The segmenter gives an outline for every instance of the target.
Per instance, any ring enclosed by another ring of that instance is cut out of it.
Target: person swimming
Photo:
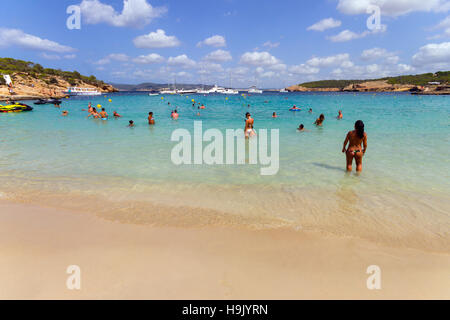
[[[177,120],[179,116],[178,112],[176,111],[178,110],[174,110],[171,115],[171,116],[173,120]]]
[[[69,112],[66,110],[65,109],[62,113],[62,116],[68,116]]]
[[[317,120],[313,123],[317,126],[322,126],[325,119],[325,118],[324,114],[321,114],[318,119],[315,119]]]
[[[129,123],[128,127],[134,127],[135,125],[133,120],[130,120]]]
[[[293,106],[293,107],[288,110],[302,110],[300,108],[296,107],[296,105]]]
[[[304,126],[303,124],[300,124],[298,128],[296,129],[301,132],[305,131]]]
[[[200,107],[200,109],[205,109],[206,108],[203,103]]]
[[[245,131],[244,130],[245,135],[246,140],[247,139],[255,135],[257,134],[254,131],[254,120],[255,119],[251,118],[251,114],[248,111],[246,114]]]
[[[278,117],[276,113],[277,112],[273,112],[272,118],[277,118]]]
[[[108,119],[108,115],[106,111],[105,112],[105,108],[102,108],[102,110],[99,114],[99,115],[102,120],[106,120]]]
[[[357,166],[356,172],[362,172],[362,160],[365,153],[367,149],[367,134],[364,130],[364,125],[363,121],[359,120],[354,125],[355,130],[348,132],[344,142],[342,152],[346,154],[346,161],[347,171],[350,172],[352,171],[352,164],[354,158]],[[348,148],[346,147],[348,143]],[[363,148],[360,146],[363,145]]]
[[[337,118],[338,120],[343,119],[343,115],[341,110],[339,110]]]
[[[308,112],[310,113],[314,112],[313,111],[311,107]]]
[[[113,115],[115,118],[118,118],[123,117],[115,111],[114,110]]]
[[[149,112],[148,121],[149,125],[153,125],[155,124],[155,120],[153,116],[153,112]]]

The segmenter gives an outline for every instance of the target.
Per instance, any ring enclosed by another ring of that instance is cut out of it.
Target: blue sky
[[[233,86],[246,87],[256,84],[261,87],[281,87],[306,81],[325,79],[357,79],[426,72],[450,69],[450,1],[446,0],[320,0],[316,1],[284,0],[275,1],[255,0],[201,0],[179,1],[145,0],[23,0],[3,2],[1,11],[11,13],[3,16],[0,25],[0,42],[1,56],[38,62],[47,67],[75,70],[88,75],[93,74],[104,81],[120,83],[160,82],[176,82],[229,84],[231,79]],[[65,24],[69,16],[65,10],[71,5],[79,5],[81,12],[81,29],[69,30]],[[380,23],[369,29],[366,21],[379,9]]]

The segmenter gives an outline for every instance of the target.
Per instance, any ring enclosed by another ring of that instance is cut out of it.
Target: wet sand
[[[242,229],[213,227],[195,228],[179,228],[147,226],[107,221],[93,215],[33,205],[0,201],[0,299],[244,299],[450,299],[450,255],[405,248],[396,248],[354,238],[344,238],[311,232],[287,230],[282,228],[260,231]],[[78,265],[81,269],[81,290],[67,290],[66,283],[68,276],[66,270],[69,265]],[[381,269],[381,290],[368,290],[366,268],[371,265],[378,265]]]

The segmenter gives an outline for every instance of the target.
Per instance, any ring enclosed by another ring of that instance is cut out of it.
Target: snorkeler
[[[367,149],[367,135],[364,130],[364,125],[363,121],[359,120],[355,122],[355,130],[348,132],[348,133],[344,142],[342,152],[346,153],[347,171],[350,172],[352,171],[352,164],[354,158],[357,166],[356,172],[362,172],[362,160],[365,153]],[[363,150],[361,146],[361,145],[363,145]],[[345,147],[349,144],[347,148]]]
[[[105,108],[102,108],[102,110],[99,114],[99,115],[102,120],[106,120],[108,119],[108,115],[106,111],[105,112]]]
[[[155,120],[153,116],[153,112],[149,112],[148,121],[149,125],[153,125],[155,124]]]
[[[339,110],[339,113],[337,117],[338,120],[343,119],[343,115],[341,110]]]
[[[317,126],[322,126],[325,119],[325,117],[322,113],[317,120],[316,118],[316,121],[313,123]]]
[[[253,136],[256,135],[253,128],[254,128],[254,120],[251,116],[249,112],[246,113],[245,131],[245,138],[248,139],[248,138]]]

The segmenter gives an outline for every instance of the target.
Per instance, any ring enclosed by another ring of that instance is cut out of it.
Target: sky
[[[450,0],[271,0],[188,0],[21,0],[3,2],[0,26],[0,56],[35,62],[47,67],[79,72],[85,75],[94,75],[105,82],[135,84],[145,82],[168,83],[203,83],[244,88],[254,85],[263,88],[279,88],[308,81],[328,79],[364,79],[450,70]]]

